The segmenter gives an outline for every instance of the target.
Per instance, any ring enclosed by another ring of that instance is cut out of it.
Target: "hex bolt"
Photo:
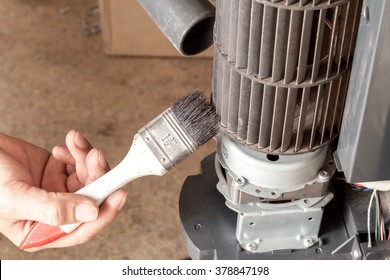
[[[324,169],[322,171],[321,169],[318,173],[318,178],[323,181],[326,181],[330,179],[330,175],[328,171]]]

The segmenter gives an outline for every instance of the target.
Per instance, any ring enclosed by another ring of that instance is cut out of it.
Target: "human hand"
[[[78,132],[71,130],[65,137],[66,146],[56,146],[51,153],[39,147],[23,141],[0,133],[0,231],[18,247],[35,220],[46,224],[57,225],[81,222],[84,223],[71,233],[51,243],[27,251],[35,251],[50,248],[68,247],[84,243],[92,238],[114,219],[126,201],[126,194],[125,190],[119,190],[109,196],[99,208],[93,200],[73,193],[109,171],[109,167],[102,152],[96,149]]]

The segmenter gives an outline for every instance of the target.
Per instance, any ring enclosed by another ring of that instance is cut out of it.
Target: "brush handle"
[[[99,207],[107,197],[130,182],[140,177],[151,175],[157,175],[162,176],[167,172],[140,136],[137,133],[134,138],[132,146],[125,158],[114,168],[96,180],[74,193],[77,194],[82,195],[93,199]],[[61,229],[68,234],[78,227],[81,223],[61,225]]]
[[[133,180],[137,178],[149,175],[156,175],[160,176],[164,175],[167,171],[156,156],[138,133],[134,137],[133,143],[127,155],[116,167],[93,182],[74,193],[91,198],[99,205],[111,194]],[[63,236],[70,233],[83,223],[68,224],[59,226],[53,226],[38,222],[35,222],[32,226],[19,247],[25,249],[41,246],[54,241]]]
[[[150,175],[156,175],[160,176],[164,175],[167,171],[153,153],[138,133],[134,138],[132,146],[126,156],[116,167],[93,182],[74,193],[77,194],[82,195],[92,199],[99,205],[110,195],[131,181],[137,178]]]
[[[175,165],[185,158],[198,148],[198,144],[192,137],[194,130],[191,135],[176,116],[172,109],[169,108],[154,119],[141,129],[136,134],[129,152],[119,165],[95,181],[75,193],[81,195],[91,198],[99,205],[111,194],[132,180],[143,176],[152,175],[163,175]],[[51,242],[75,230],[81,224],[72,224],[57,226],[51,226],[36,222],[32,226],[19,247],[25,249],[41,246]],[[187,115],[189,112],[182,112]],[[197,134],[200,132],[195,129]]]

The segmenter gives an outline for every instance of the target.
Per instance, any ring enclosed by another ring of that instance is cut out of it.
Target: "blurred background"
[[[82,132],[94,146],[102,150],[113,168],[128,152],[134,133],[188,91],[202,88],[208,95],[211,89],[212,63],[210,49],[196,58],[182,58],[153,25],[135,0],[102,0],[98,3],[90,0],[0,0],[0,131],[50,150],[56,145],[64,143],[64,136],[72,128]],[[139,179],[127,185],[128,201],[116,220],[95,238],[86,244],[64,249],[54,249],[33,253],[22,252],[5,237],[0,235],[0,259],[188,259],[181,234],[178,210],[179,193],[183,182],[188,175],[199,173],[200,160],[215,150],[215,144],[211,141],[163,177],[148,177]]]

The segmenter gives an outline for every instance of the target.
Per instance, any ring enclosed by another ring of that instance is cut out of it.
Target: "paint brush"
[[[212,105],[200,91],[193,91],[186,95],[138,131],[134,137],[132,145],[127,155],[116,167],[93,182],[77,191],[76,194],[87,196],[95,201],[99,206],[111,194],[131,181],[137,178],[150,175],[156,175],[161,176],[180,162],[202,145],[215,136],[218,130],[219,118]],[[53,226],[38,222],[35,222],[19,246],[22,250],[42,246],[52,242],[70,233],[78,227],[81,223]]]

